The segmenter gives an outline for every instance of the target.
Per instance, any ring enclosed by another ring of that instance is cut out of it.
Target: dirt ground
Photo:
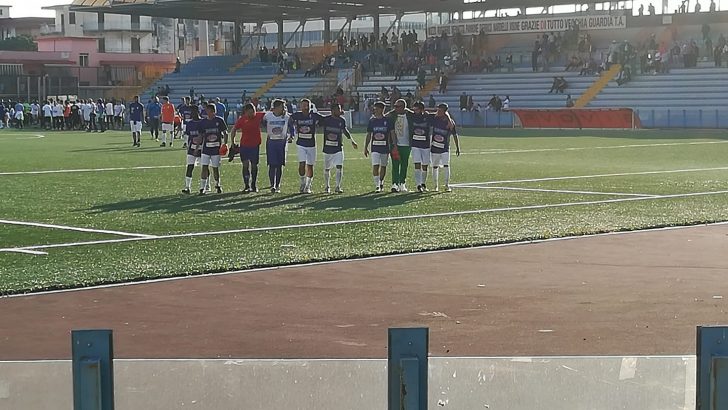
[[[429,326],[432,356],[634,355],[695,354],[695,326],[728,323],[728,224],[590,237],[511,246],[470,249],[254,271],[177,280],[0,299],[0,360],[69,359],[71,329],[112,328],[116,358],[384,358],[387,354],[387,327]]]

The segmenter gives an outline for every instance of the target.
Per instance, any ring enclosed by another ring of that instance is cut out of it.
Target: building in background
[[[34,17],[16,18],[10,18],[10,8],[13,6],[4,5],[0,5],[0,40],[5,40],[11,38],[22,36],[26,36],[35,39],[41,34],[41,27],[46,26],[53,23],[53,18]]]

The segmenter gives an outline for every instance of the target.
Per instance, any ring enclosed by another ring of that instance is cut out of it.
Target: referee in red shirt
[[[235,136],[239,129],[241,133],[239,147],[240,158],[243,165],[242,172],[244,186],[243,193],[258,192],[257,183],[258,169],[261,140],[261,122],[264,116],[265,112],[257,112],[253,104],[247,103],[243,109],[243,114],[239,117],[234,126],[230,136],[233,145],[235,145]]]

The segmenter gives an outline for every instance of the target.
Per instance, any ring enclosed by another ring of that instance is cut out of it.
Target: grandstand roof
[[[284,20],[319,19],[326,16],[337,17],[352,17],[365,15],[428,12],[454,12],[472,10],[488,10],[518,7],[540,7],[559,4],[569,4],[564,0],[415,0],[409,1],[395,0],[228,0],[74,0],[70,9],[77,11],[103,12],[108,13],[145,15],[149,16],[219,21],[272,22],[282,17]]]

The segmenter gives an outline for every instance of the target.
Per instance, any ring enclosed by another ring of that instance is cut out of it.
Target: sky
[[[72,0],[0,0],[0,4],[13,6],[10,11],[11,17],[26,17],[30,16],[39,17],[52,17],[55,15],[53,11],[45,10],[41,10],[41,7],[63,4],[70,4]],[[652,1],[648,0],[634,0],[634,7],[635,11],[642,3],[647,9],[647,5]],[[668,0],[671,10],[675,9],[681,0]],[[703,10],[706,11],[711,0],[700,0]],[[652,0],[655,7],[659,10],[663,0]],[[723,6],[722,2],[728,3],[728,0],[716,0],[717,3]],[[696,0],[690,0],[690,7],[691,11]],[[723,7],[718,8],[723,10]]]
[[[41,7],[45,7],[62,4],[70,4],[72,0],[0,0],[0,5],[11,5],[10,16],[14,18],[23,17],[54,17],[55,15],[54,11],[45,10],[41,10]]]

